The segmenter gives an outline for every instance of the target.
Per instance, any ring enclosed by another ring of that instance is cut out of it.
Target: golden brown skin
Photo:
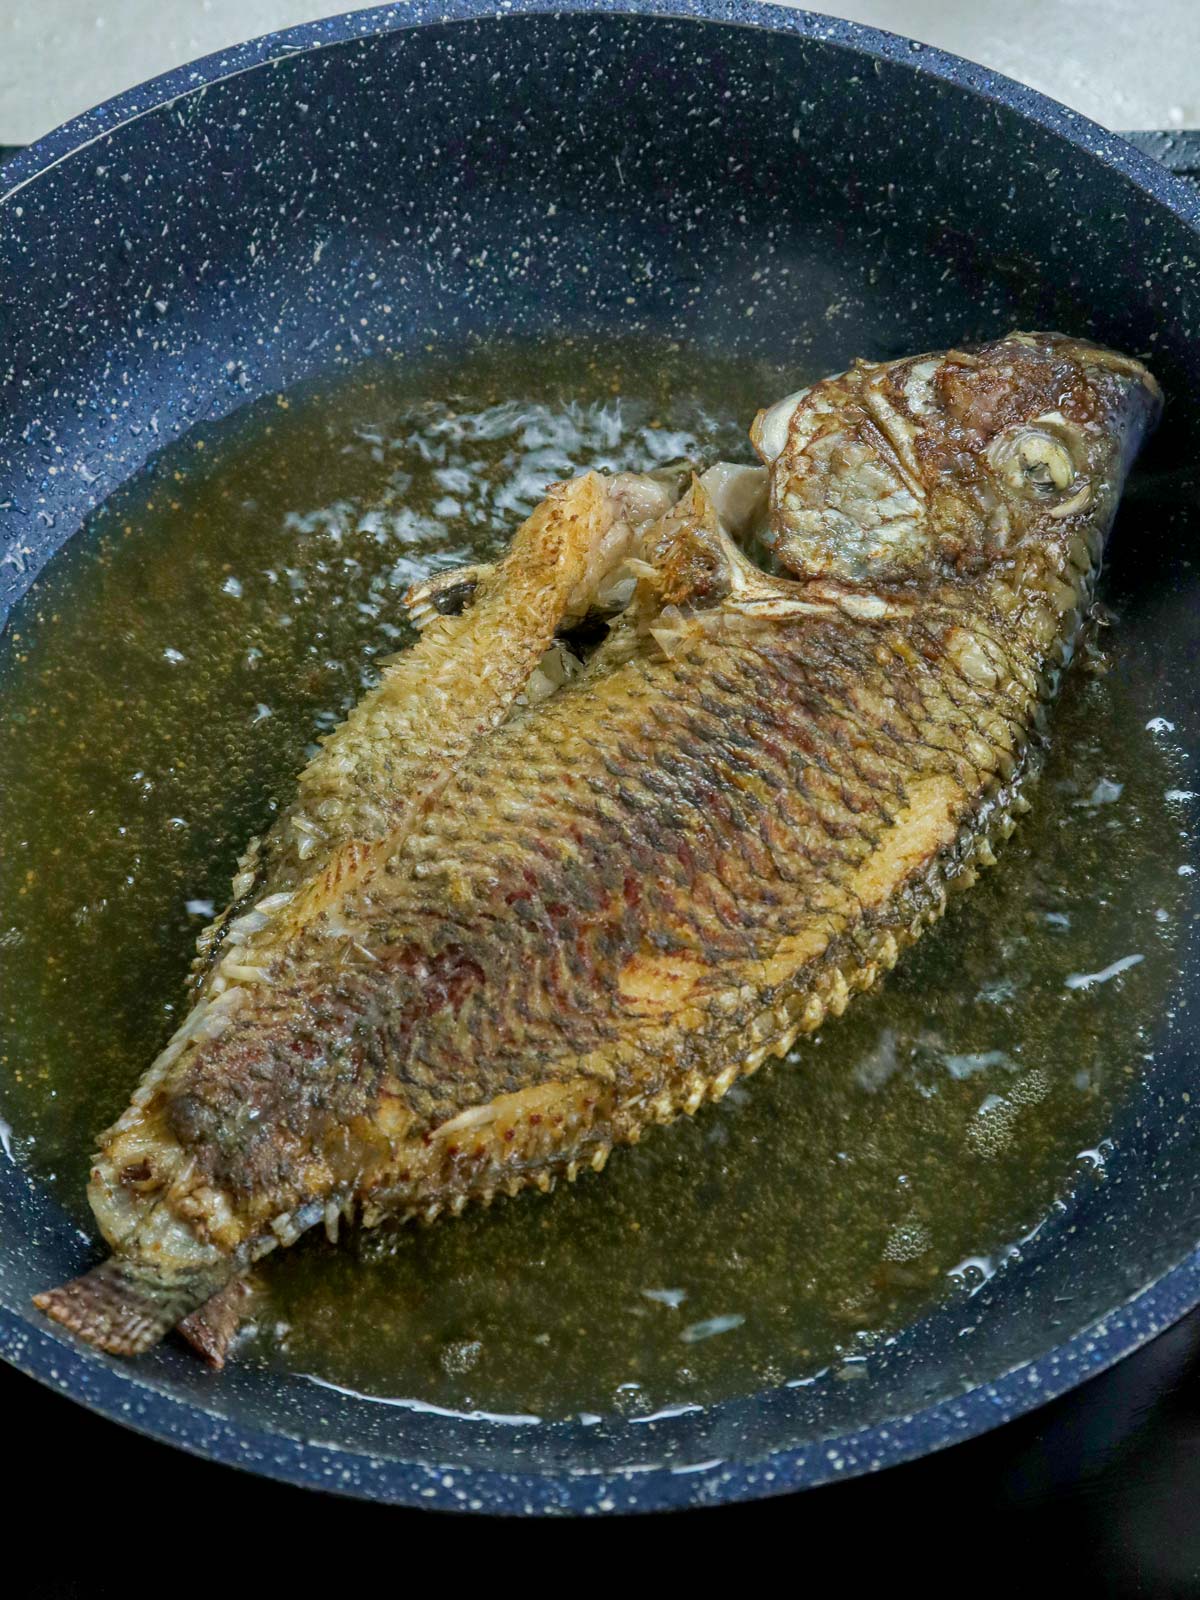
[[[212,937],[197,1007],[101,1145],[90,1196],[113,1259],[37,1303],[86,1338],[117,1353],[137,1352],[265,1253],[323,1219],[426,1216],[603,1166],[611,1147],[716,1097],[877,980],[1006,836],[1032,732],[1077,633],[1127,466],[1160,404],[1153,380],[1136,362],[1057,335],[1017,335],[978,350],[854,368],[759,416],[752,436],[768,468],[769,513],[760,534],[794,578],[772,577],[749,564],[719,520],[728,478],[710,474],[648,526],[593,474],[556,490],[520,532],[506,561],[461,588],[462,615],[435,620],[301,778],[301,798],[245,866],[234,896],[248,908]],[[581,673],[536,705],[520,692],[559,629],[633,574],[637,590]],[[228,1294],[208,1322],[223,1327]]]

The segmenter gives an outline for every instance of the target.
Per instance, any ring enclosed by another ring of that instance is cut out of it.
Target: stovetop
[[[884,1585],[918,1584],[925,1593],[1021,1585],[1032,1600],[1056,1590],[1100,1596],[1200,1596],[1200,1316],[1200,1309],[1108,1371],[1031,1414],[935,1455],[867,1477],[771,1501],[622,1522],[521,1525],[477,1518],[467,1525],[448,1517],[325,1497],[193,1458],[114,1424],[0,1366],[3,1508],[0,1577],[18,1598],[188,1593],[199,1582],[218,1600],[251,1590],[259,1568],[273,1589],[338,1590],[360,1600],[381,1580],[390,1589],[504,1581],[549,1588],[576,1583],[579,1553],[596,1553],[591,1570],[601,1582],[686,1583],[695,1570],[714,1585],[729,1564],[739,1586],[779,1574],[789,1586],[826,1587],[853,1596]],[[1128,132],[1125,138],[1181,176],[1200,184],[1199,131]],[[33,1563],[14,1574],[14,1549]]]
[[[1127,131],[1121,136],[1176,174],[1200,186],[1200,129],[1195,130]]]

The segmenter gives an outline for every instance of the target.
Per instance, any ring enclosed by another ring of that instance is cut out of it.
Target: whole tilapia
[[[1155,382],[1138,362],[1063,336],[1017,334],[986,346],[851,368],[760,413],[751,434],[764,468],[715,467],[693,482],[590,474],[552,489],[498,565],[442,578],[411,596],[422,632],[302,774],[296,803],[242,859],[231,908],[202,938],[194,1007],[102,1142],[88,1193],[111,1259],[36,1303],[94,1345],[125,1355],[143,1350],[182,1318],[201,1343],[217,1341],[246,1268],[317,1223],[435,1215],[603,1166],[611,1148],[714,1098],[876,982],[1009,832],[1033,730],[1071,651],[1128,465],[1161,403]],[[737,540],[766,544],[787,578],[754,566]],[[570,647],[582,629],[604,637],[584,663]]]

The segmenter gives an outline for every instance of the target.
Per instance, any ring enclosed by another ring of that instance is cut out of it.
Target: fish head
[[[783,567],[796,575],[876,582],[937,580],[978,571],[1036,540],[1061,546],[1081,532],[1096,563],[1130,464],[1162,408],[1159,386],[1141,362],[1089,342],[1056,334],[1016,333],[984,345],[880,363],[864,362],[800,391],[758,415],[750,436],[771,477],[765,543]]]

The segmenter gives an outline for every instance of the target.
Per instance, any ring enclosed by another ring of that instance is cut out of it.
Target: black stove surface
[[[857,1596],[870,1587],[913,1587],[930,1596],[965,1588],[988,1594],[1001,1582],[1021,1600],[1055,1592],[1122,1596],[1200,1596],[1200,1309],[1111,1369],[1051,1404],[979,1438],[875,1475],[772,1501],[639,1519],[531,1524],[457,1518],[322,1496],[194,1458],[115,1425],[1,1366],[0,1585],[16,1598],[206,1593],[237,1598],[259,1585],[364,1599],[371,1590],[511,1584],[548,1589],[577,1586],[579,1552],[597,1555],[589,1569],[598,1581],[717,1586],[758,1586],[780,1574],[791,1587]],[[1128,133],[1132,142],[1182,176],[1200,183],[1200,131]]]

